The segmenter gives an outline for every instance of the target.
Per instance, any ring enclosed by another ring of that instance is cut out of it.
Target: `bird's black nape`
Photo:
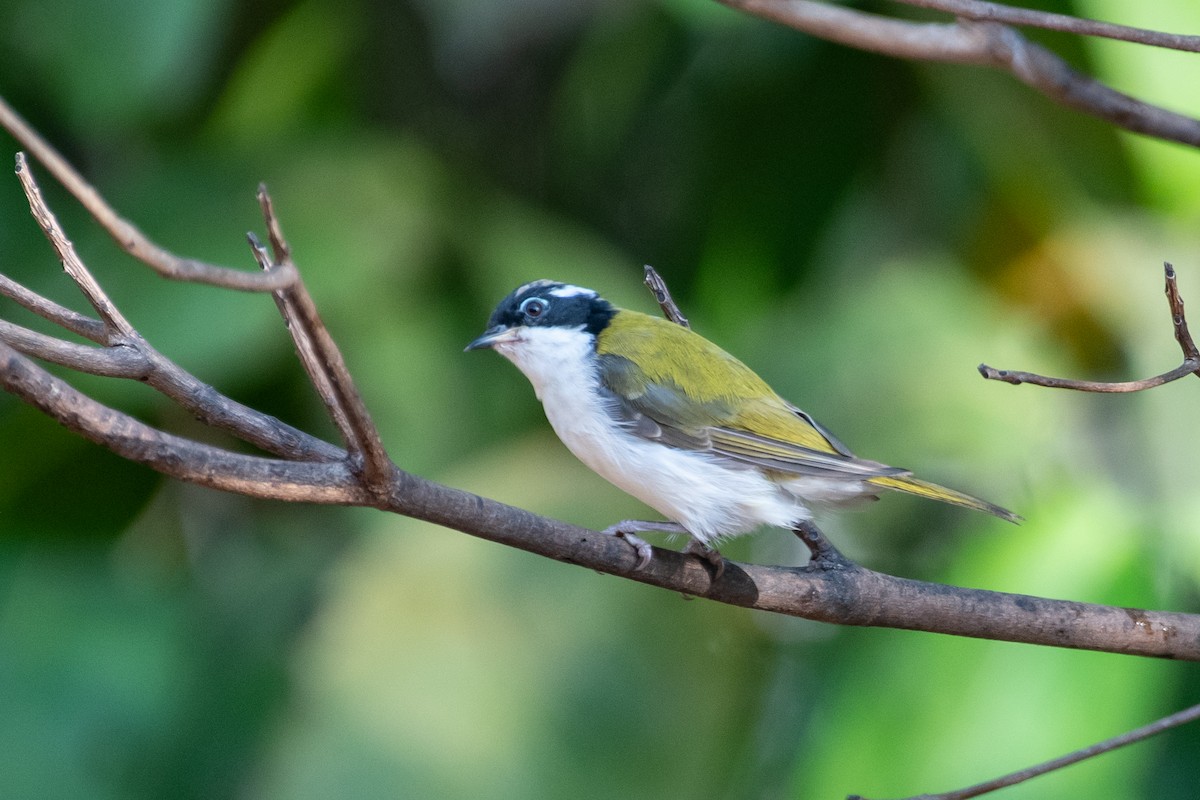
[[[597,336],[609,323],[615,313],[615,308],[592,290],[580,287],[547,280],[539,280],[521,286],[501,301],[489,319],[488,328],[508,328],[522,326],[580,328]]]

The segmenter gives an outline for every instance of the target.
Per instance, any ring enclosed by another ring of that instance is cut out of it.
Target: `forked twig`
[[[302,363],[354,458],[360,462],[366,488],[380,499],[387,497],[395,468],[383,444],[381,436],[337,346],[320,317],[316,306],[303,281],[298,277],[293,285],[274,292],[273,296],[290,332]],[[296,270],[271,198],[264,184],[259,184],[257,195],[267,229],[273,257],[267,260],[265,249],[251,233],[250,241],[257,260],[264,271],[284,267]]]
[[[110,345],[133,334],[133,328],[111,301],[78,257],[73,244],[65,235],[56,218],[47,205],[29,170],[24,153],[16,153],[15,171],[25,193],[32,213],[59,257],[64,269],[81,290],[102,321],[107,335],[103,343]]]
[[[955,21],[944,23],[915,22],[862,11],[839,4],[814,0],[717,0],[726,5],[830,41],[859,49],[911,60],[978,65],[1001,69],[1058,103],[1130,131],[1200,148],[1200,120],[1133,98],[1071,68],[1065,60],[1042,45],[1027,40],[1020,32],[976,8],[976,13],[960,13]],[[1146,44],[1164,45],[1166,40],[1159,36]],[[1074,32],[1098,35],[1095,31],[1079,29]],[[1181,41],[1186,49],[1191,49],[1191,41]],[[1027,16],[1022,24],[1034,24]]]
[[[977,369],[985,379],[1001,381],[1015,385],[1025,383],[1047,387],[1099,393],[1124,393],[1141,391],[1159,386],[1193,374],[1200,376],[1200,353],[1189,332],[1184,309],[1184,302],[1178,289],[1175,270],[1170,263],[1165,263],[1164,267],[1167,297],[1176,339],[1185,355],[1181,365],[1167,372],[1146,379],[1122,382],[1102,382],[1051,377],[1020,371],[1000,370],[981,363]]]
[[[33,214],[61,259],[67,272],[103,319],[99,320],[80,314],[44,298],[5,276],[0,274],[0,294],[67,330],[103,346],[92,347],[58,339],[0,319],[0,341],[23,353],[88,374],[141,380],[179,404],[203,422],[223,430],[247,442],[282,457],[306,459],[324,463],[346,459],[346,452],[265,414],[260,414],[225,396],[192,376],[149,345],[115,307],[75,252],[54,214],[50,210],[22,153],[18,155],[15,165]]]
[[[393,467],[377,430],[336,345],[324,325],[293,261],[265,187],[260,187],[259,199],[275,258],[258,258],[266,252],[255,246],[261,272],[252,273],[180,258],[150,241],[136,226],[121,218],[87,182],[0,97],[0,122],[68,189],[125,251],[168,278],[235,289],[273,292],[303,363],[346,444],[351,457],[362,469],[369,489],[378,495],[386,494]],[[93,321],[40,297],[6,277],[0,283],[0,292],[40,315],[105,346],[138,343],[142,359],[149,359],[151,352],[166,365],[170,363],[145,344],[85,268],[44,201],[23,154],[18,154],[16,169],[34,215],[71,276],[101,318],[98,326]],[[20,341],[24,351],[84,371],[103,369],[105,375],[146,378],[147,369],[129,354],[95,352],[5,323],[11,341]],[[278,443],[263,437],[259,425],[249,431],[236,415],[207,416],[200,417],[273,451]],[[189,375],[187,380],[168,381],[156,388],[187,383],[190,390],[205,390]],[[164,371],[179,380],[187,373],[169,368]],[[323,447],[317,446],[325,459],[332,455]]]

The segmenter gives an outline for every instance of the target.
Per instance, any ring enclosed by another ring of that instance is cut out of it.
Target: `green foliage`
[[[1161,296],[1161,261],[1176,262],[1185,296],[1200,298],[1194,151],[1130,137],[1053,105],[1001,74],[944,65],[916,66],[837,48],[698,0],[597,4],[417,0],[388,4],[280,1],[246,6],[214,0],[92,4],[11,0],[0,33],[0,88],[125,214],[173,251],[252,269],[243,231],[260,227],[252,192],[265,179],[310,286],[400,464],[424,475],[576,523],[599,527],[646,511],[575,462],[549,432],[526,381],[498,357],[461,353],[499,298],[523,281],[549,276],[597,288],[619,304],[655,311],[640,283],[643,262],[660,269],[698,330],[736,354],[858,451],[1013,508],[1029,520],[1022,528],[901,496],[827,522],[832,537],[867,565],[918,578],[1112,604],[1195,610],[1200,559],[1195,488],[1200,423],[1184,412],[1197,389],[1186,381],[1141,396],[1093,397],[981,382],[975,363],[1102,378],[1140,377],[1172,367],[1178,356]],[[0,795],[47,798],[213,797],[777,797],[900,796],[978,781],[1138,725],[1195,699],[1195,673],[1169,663],[890,631],[841,630],[678,598],[431,527],[362,510],[281,507],[173,484],[74,437],[6,395],[0,399]],[[58,189],[46,190],[69,233],[132,322],[161,350],[227,394],[322,435],[332,435],[268,298],[162,282],[121,254]],[[1194,793],[1197,733],[1183,731],[1014,791],[1006,797],[1186,798]],[[1178,88],[1158,101],[1195,112],[1195,66],[1128,45],[1070,43],[1072,59],[1135,94]],[[0,183],[0,270],[79,309],[12,180]],[[73,377],[78,386],[153,423],[187,435],[210,436],[142,385]],[[799,545],[775,531],[730,544],[731,557],[799,564]],[[1119,3],[1082,0],[1056,10],[1114,19]],[[1174,0],[1176,19],[1123,21],[1184,31],[1194,5]],[[48,329],[6,303],[3,317]]]

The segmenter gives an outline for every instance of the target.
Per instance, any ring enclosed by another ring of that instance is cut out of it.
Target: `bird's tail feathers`
[[[1022,522],[1022,517],[1004,508],[958,491],[910,476],[882,476],[869,479],[866,483],[967,508],[983,511],[1016,524]]]

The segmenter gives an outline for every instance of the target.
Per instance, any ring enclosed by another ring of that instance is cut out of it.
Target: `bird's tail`
[[[967,508],[983,511],[1014,523],[1019,523],[1023,518],[1004,508],[955,490],[909,476],[908,475],[871,477],[866,482],[879,487],[895,490]]]

